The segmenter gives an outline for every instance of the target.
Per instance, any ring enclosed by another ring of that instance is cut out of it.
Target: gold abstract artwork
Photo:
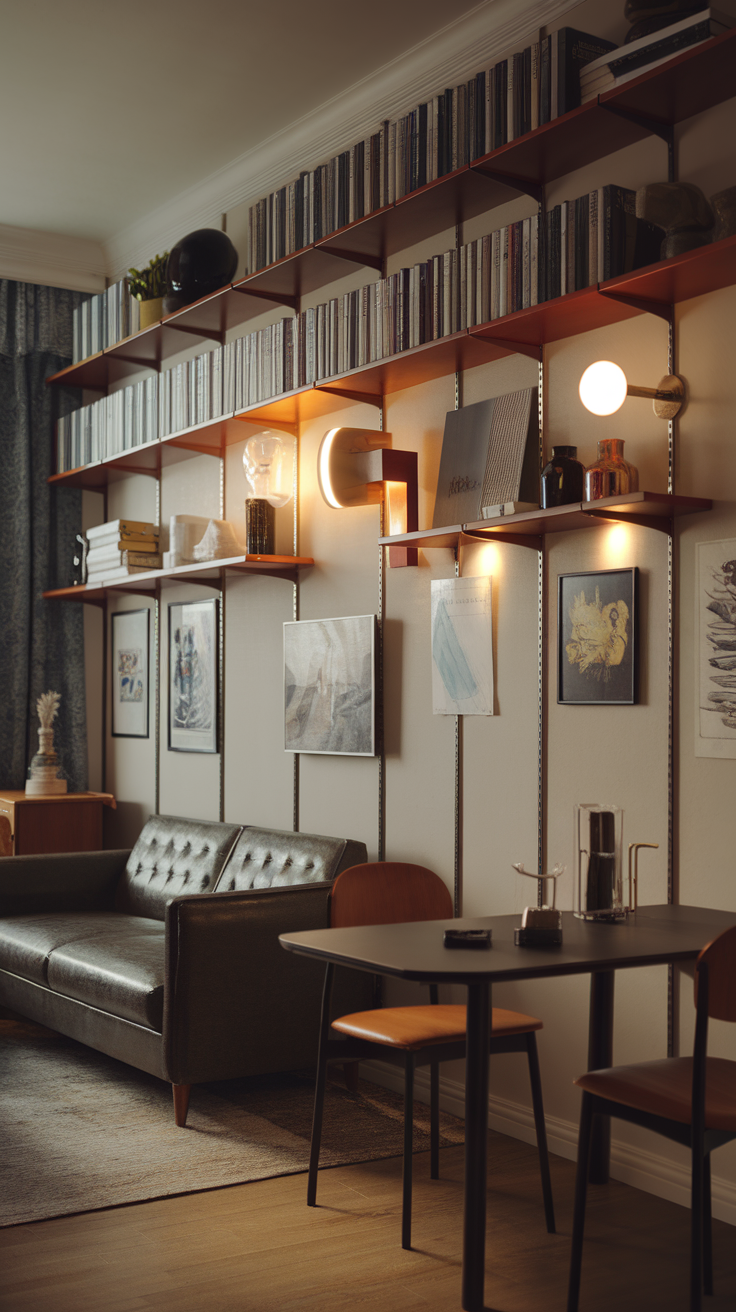
[[[628,641],[629,608],[623,600],[601,604],[599,587],[595,586],[595,600],[587,601],[584,590],[575,596],[569,610],[572,632],[566,648],[569,663],[578,667],[581,674],[600,680],[609,680],[613,668],[621,664],[626,653]]]

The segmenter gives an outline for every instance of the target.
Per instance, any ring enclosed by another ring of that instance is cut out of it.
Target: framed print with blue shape
[[[171,751],[216,753],[218,748],[218,604],[215,598],[186,604],[173,603],[168,606],[169,648],[168,747]]]
[[[139,610],[118,612],[111,614],[112,657],[111,700],[111,732],[113,737],[130,737],[149,738],[149,608]]]

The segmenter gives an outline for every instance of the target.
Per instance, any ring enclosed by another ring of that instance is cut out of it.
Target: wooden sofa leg
[[[177,1127],[184,1128],[186,1124],[189,1102],[191,1085],[187,1084],[172,1084],[172,1088],[174,1104],[175,1120]]]

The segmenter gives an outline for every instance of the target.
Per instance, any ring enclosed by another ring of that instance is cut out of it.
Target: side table
[[[21,855],[99,850],[103,848],[103,828],[102,809],[104,805],[116,808],[113,794],[89,792],[27,797],[23,790],[3,790],[0,794],[0,814],[8,818],[13,838],[13,854]]]

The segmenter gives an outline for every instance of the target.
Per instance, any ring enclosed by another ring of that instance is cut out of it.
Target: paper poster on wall
[[[731,539],[697,544],[696,629],[698,636],[698,675],[695,726],[695,755],[706,757],[736,758],[736,539]]]
[[[284,626],[285,750],[303,753],[376,755],[375,677],[376,616],[365,615],[332,619],[288,622]]]
[[[494,680],[492,638],[492,581],[490,577],[464,578],[433,581],[431,585],[431,620],[433,713],[451,715],[493,715]]]

